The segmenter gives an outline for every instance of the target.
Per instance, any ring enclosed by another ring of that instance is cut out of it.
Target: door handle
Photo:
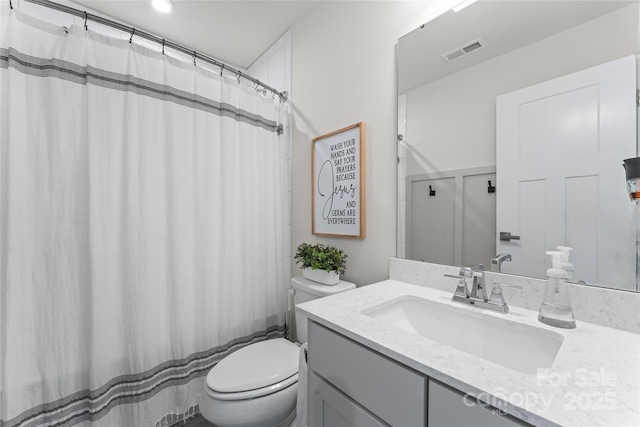
[[[513,235],[512,236],[510,232],[500,232],[500,240],[503,241],[520,240],[520,236]]]

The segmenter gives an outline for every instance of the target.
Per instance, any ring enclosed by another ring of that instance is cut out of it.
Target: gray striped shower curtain
[[[197,405],[206,372],[223,356],[247,343],[283,334],[288,269],[284,228],[284,143],[279,131],[283,108],[230,78],[124,40],[102,35],[80,26],[64,28],[34,19],[2,2],[0,37],[0,426],[153,426],[168,413],[186,413]]]

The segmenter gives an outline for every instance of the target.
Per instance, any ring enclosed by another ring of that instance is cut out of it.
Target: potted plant
[[[341,250],[335,247],[318,243],[314,245],[303,243],[298,246],[295,256],[296,263],[302,266],[304,278],[328,285],[334,285],[338,283],[340,279],[340,274],[344,273],[346,269],[346,261],[347,255]]]

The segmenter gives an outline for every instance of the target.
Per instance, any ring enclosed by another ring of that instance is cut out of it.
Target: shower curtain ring
[[[88,24],[87,26],[88,15],[86,11],[84,11],[84,25],[85,31],[88,31]]]
[[[223,63],[221,66],[220,73],[220,77],[224,76],[223,75],[223,73],[225,65]]]
[[[162,53],[164,56],[165,52],[165,40],[163,37],[162,42]]]
[[[129,42],[131,45],[132,41],[132,40],[136,30],[135,27],[132,27],[131,37],[130,38]]]
[[[9,0],[10,7],[11,11],[13,9],[12,0]]]
[[[238,72],[237,79],[237,84],[240,84],[240,81],[242,74],[241,72]]]
[[[196,58],[197,54],[195,50],[194,49],[193,56],[193,65],[196,66]]]

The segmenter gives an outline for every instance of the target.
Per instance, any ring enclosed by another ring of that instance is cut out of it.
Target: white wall
[[[407,175],[491,165],[495,165],[495,100],[496,96],[635,53],[638,21],[638,4],[632,5],[465,70],[407,92]]]
[[[395,50],[397,39],[438,14],[443,2],[359,1],[328,1],[320,3],[293,26],[292,97],[293,118],[292,213],[293,226],[292,235],[293,251],[301,243],[321,242],[339,247],[348,254],[347,270],[344,279],[362,286],[388,278],[388,258],[396,255],[397,115],[396,71]],[[366,239],[318,237],[311,234],[311,139],[362,121],[366,123]],[[292,274],[299,274],[299,268],[292,262]]]
[[[248,68],[247,73],[253,77],[279,91],[291,93],[291,58],[292,49],[291,30],[288,30],[264,53]],[[285,214],[285,261],[285,271],[290,273],[291,257],[291,232],[292,228],[291,207],[292,192],[291,185],[291,154],[292,140],[290,104],[286,103],[282,105],[282,121],[284,129],[283,140],[285,147],[285,164],[283,173],[285,178],[285,185],[283,197],[283,207]],[[287,276],[285,281],[289,282],[291,276]]]

